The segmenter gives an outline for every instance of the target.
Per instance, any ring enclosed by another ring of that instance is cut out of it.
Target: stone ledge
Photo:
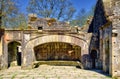
[[[73,66],[80,67],[82,70],[83,68],[82,64],[78,61],[59,61],[55,60],[57,61],[37,61],[33,62],[32,67],[32,68],[36,68],[40,66],[38,65],[46,64],[44,65],[49,65],[62,66]]]

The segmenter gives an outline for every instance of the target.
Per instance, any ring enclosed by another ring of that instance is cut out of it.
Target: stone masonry
[[[1,35],[0,36],[0,69],[7,69],[9,66],[9,61],[8,63],[9,57],[9,51],[10,44],[20,45],[21,47],[21,68],[24,69],[31,69],[34,62],[38,60],[35,59],[37,59],[35,55],[35,47],[42,45],[46,45],[49,43],[53,43],[58,42],[63,44],[67,44],[66,43],[70,46],[67,46],[73,48],[76,46],[80,47],[79,61],[83,66],[86,69],[90,69],[94,68],[96,69],[100,69],[114,77],[119,77],[120,75],[120,52],[119,54],[120,48],[120,1],[118,0],[98,0],[96,5],[93,18],[87,30],[89,31],[87,32],[80,31],[82,30],[77,28],[79,27],[70,27],[70,25],[68,23],[56,21],[55,19],[45,18],[38,18],[36,17],[38,16],[34,15],[29,16],[29,25],[28,23],[29,29],[25,30],[8,30],[6,29],[4,33]],[[68,54],[73,53],[73,49],[68,48],[70,49],[67,52]],[[11,64],[16,62],[18,60],[10,62]],[[57,52],[58,50],[54,51],[51,52]],[[18,50],[14,50],[16,51],[20,53]],[[63,55],[67,53],[62,54]]]

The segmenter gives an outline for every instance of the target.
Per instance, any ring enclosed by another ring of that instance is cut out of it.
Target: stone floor
[[[113,79],[108,76],[102,73],[102,71],[98,70],[84,70],[77,68],[73,66],[55,66],[45,65],[41,65],[40,67],[30,70],[21,70],[20,67],[12,67],[8,69],[4,70],[1,70],[0,73],[0,79]]]

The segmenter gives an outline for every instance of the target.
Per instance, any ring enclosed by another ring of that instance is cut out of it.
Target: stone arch
[[[96,61],[98,54],[96,49],[92,49],[90,53],[91,60],[92,64],[92,68],[95,69],[96,69]]]
[[[21,41],[13,40],[9,40],[11,41],[7,41],[7,45],[12,42],[15,42],[20,44],[21,46]]]
[[[7,43],[7,47],[8,57],[8,67],[12,66],[21,65],[21,52],[19,52],[19,46],[21,46],[21,43],[17,41],[11,41]]]
[[[23,51],[23,60],[22,67],[30,67],[33,61],[34,62],[35,61],[35,57],[33,48],[36,46],[38,46],[38,45],[50,42],[61,42],[73,44],[81,47],[81,56],[85,55],[83,54],[89,55],[88,50],[88,44],[84,39],[72,36],[64,35],[48,35],[44,36],[38,37],[34,39],[32,39],[26,43],[26,44]],[[83,58],[81,59],[86,59],[87,58]],[[85,60],[81,60],[83,61]]]
[[[99,50],[97,48],[93,48],[90,50],[90,54],[93,52],[91,51],[96,51],[97,56],[95,57],[98,58],[99,58]]]

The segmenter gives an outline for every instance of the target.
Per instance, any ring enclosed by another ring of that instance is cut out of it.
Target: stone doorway
[[[97,55],[97,51],[96,50],[92,50],[90,54],[92,62],[92,69],[96,69],[96,63]]]
[[[70,43],[58,42],[49,42],[51,43],[47,43],[39,45],[35,47],[34,48],[35,56],[37,61],[44,60],[62,60],[75,61],[73,60],[77,61],[76,60],[80,61],[81,59],[81,47],[74,45],[68,44]]]
[[[20,48],[21,44],[19,42],[13,41],[14,42],[10,42],[8,45],[8,67],[15,66],[21,66],[21,53]]]

